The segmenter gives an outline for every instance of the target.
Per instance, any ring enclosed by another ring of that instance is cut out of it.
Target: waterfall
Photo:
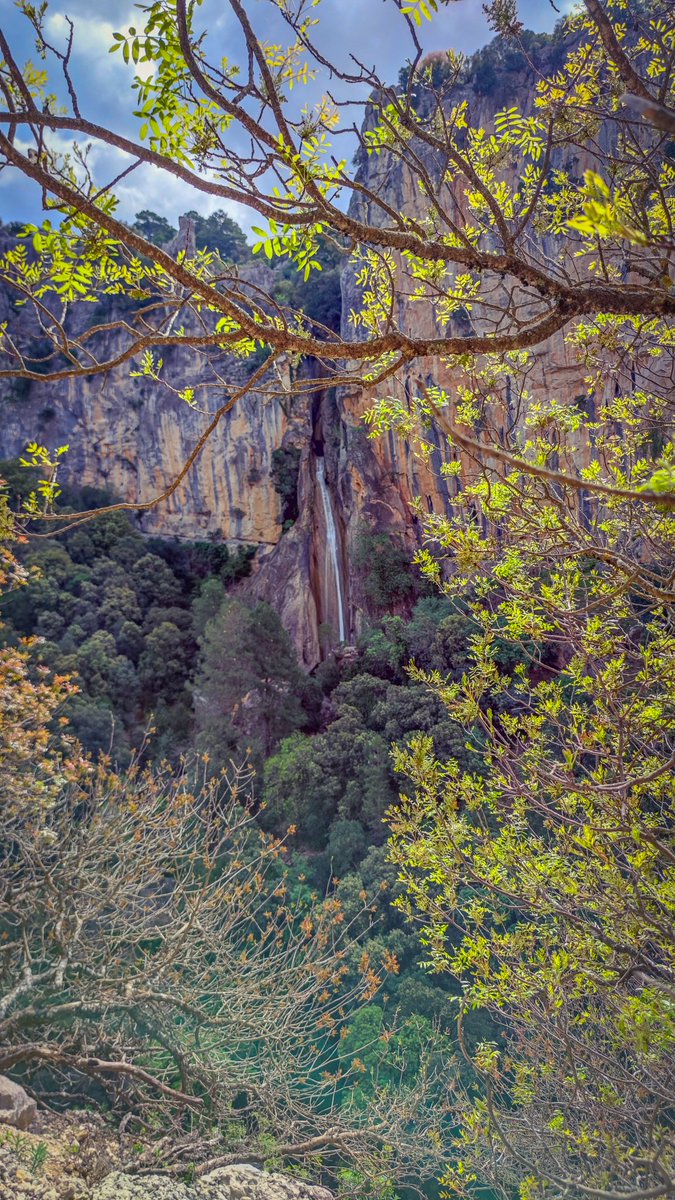
[[[339,640],[342,644],[346,639],[346,631],[340,567],[338,553],[337,535],[331,498],[326,482],[325,473],[325,461],[323,457],[316,457],[316,475],[322,500],[326,529],[327,560],[331,562],[337,596],[339,632]]]

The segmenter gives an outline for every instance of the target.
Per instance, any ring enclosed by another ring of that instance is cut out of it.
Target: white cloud
[[[173,175],[143,163],[113,189],[119,201],[117,215],[125,222],[132,222],[136,214],[143,209],[154,210],[177,226],[179,216],[187,211],[194,209],[207,216],[220,208],[244,228],[248,230],[255,216],[245,207],[219,197],[205,194]],[[125,152],[95,140],[90,143],[88,165],[97,184],[102,187],[122,173],[132,160]],[[58,150],[68,151],[72,143],[58,139]]]
[[[90,66],[95,64],[96,74],[114,72],[122,70],[131,77],[136,74],[147,79],[153,72],[152,64],[125,64],[121,51],[110,54],[114,32],[128,34],[130,27],[139,27],[132,8],[125,4],[125,10],[114,24],[109,21],[83,15],[74,20],[73,60],[85,60]],[[45,22],[45,29],[49,38],[63,48],[67,42],[69,30],[66,12],[52,11]]]
[[[193,209],[206,216],[219,209],[223,210],[245,230],[249,230],[256,216],[244,207],[221,198],[207,195],[198,191],[176,177],[144,165],[127,180],[118,192],[120,203],[120,216],[126,221],[131,221],[141,209],[149,209],[163,215],[173,224],[177,226],[179,215]]]

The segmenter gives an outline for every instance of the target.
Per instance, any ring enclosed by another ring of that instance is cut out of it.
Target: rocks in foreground
[[[0,1162],[0,1200],[334,1200],[333,1194],[326,1189],[287,1175],[271,1173],[249,1164],[236,1164],[212,1169],[189,1184],[166,1174],[130,1175],[121,1170],[120,1146],[115,1130],[106,1124],[101,1115],[78,1111],[57,1113],[41,1108],[38,1114],[35,1104],[18,1084],[0,1076]]]
[[[325,1189],[290,1177],[266,1172],[250,1165],[233,1165],[210,1172],[190,1186],[164,1176],[134,1177],[115,1172],[102,1181],[92,1192],[91,1200],[333,1200],[332,1193]]]

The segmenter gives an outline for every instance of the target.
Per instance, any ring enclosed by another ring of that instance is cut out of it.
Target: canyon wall
[[[250,597],[269,601],[278,610],[307,668],[315,666],[330,646],[353,639],[369,615],[362,568],[355,565],[355,549],[366,530],[388,536],[410,553],[418,540],[418,523],[410,504],[418,496],[428,511],[447,511],[456,480],[440,476],[449,449],[437,434],[429,462],[421,463],[408,443],[392,434],[372,441],[361,418],[374,396],[357,385],[336,391],[327,387],[316,362],[300,368],[312,386],[305,396],[284,402],[252,391],[222,419],[183,483],[166,502],[139,515],[140,528],[147,533],[190,539],[219,539],[258,546],[253,575],[243,586]],[[165,354],[164,374],[176,389],[194,387],[197,405],[194,409],[153,379],[133,377],[126,363],[106,375],[51,384],[14,382],[0,389],[0,459],[17,456],[31,438],[52,447],[69,443],[64,475],[70,480],[101,487],[131,502],[143,503],[167,489],[208,423],[208,414],[218,407],[251,370],[244,361],[227,363],[227,383],[199,391],[210,377],[199,353],[180,348]],[[471,124],[489,127],[504,104],[529,107],[533,100],[535,81],[530,67],[499,65],[486,77],[484,51],[464,85]],[[538,351],[530,388],[535,393],[574,397],[584,392],[582,373],[559,334]],[[360,168],[362,180],[397,209],[413,214],[423,212],[424,200],[410,172],[383,156],[365,159]],[[456,381],[438,359],[419,362],[387,389],[405,401],[424,384],[437,383],[452,393]],[[401,327],[417,334],[438,334],[428,305],[401,305]],[[351,337],[347,314],[360,303],[354,268],[347,265],[342,274],[343,333]],[[0,296],[0,321],[21,320],[6,294]],[[279,490],[279,453],[287,469],[285,496]],[[107,349],[111,358],[118,349],[114,332]],[[357,199],[353,207],[367,218],[366,204]],[[91,321],[91,307],[78,319]],[[545,44],[541,54],[554,53]]]

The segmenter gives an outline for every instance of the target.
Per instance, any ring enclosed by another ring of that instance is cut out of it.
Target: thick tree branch
[[[619,488],[569,475],[543,467],[513,455],[494,443],[483,443],[465,433],[438,408],[424,387],[421,391],[437,422],[446,434],[461,447],[476,454],[482,462],[490,458],[494,458],[526,474],[552,482],[566,488],[603,495],[612,498],[638,501],[662,506],[665,511],[675,511],[675,495]]]
[[[620,44],[611,21],[599,0],[584,0],[585,6],[597,28],[608,56],[617,69],[628,90],[645,100],[653,101],[654,99],[640,76],[635,70]]]
[[[7,1048],[0,1052],[0,1073],[22,1063],[39,1061],[76,1070],[88,1076],[126,1076],[146,1085],[175,1102],[197,1109],[203,1107],[203,1099],[184,1093],[167,1085],[144,1069],[132,1063],[123,1061],[109,1061],[96,1057],[88,1057],[69,1053],[63,1050],[37,1043]]]

